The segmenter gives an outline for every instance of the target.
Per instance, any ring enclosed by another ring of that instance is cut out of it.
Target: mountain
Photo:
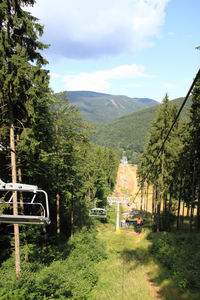
[[[128,158],[129,162],[137,163],[146,143],[147,137],[150,131],[152,122],[156,115],[156,112],[160,104],[149,108],[125,115],[107,124],[102,125],[97,127],[96,132],[92,137],[91,140],[93,143],[113,148],[113,149],[121,151],[121,152],[126,151],[126,155]],[[181,118],[187,117],[187,111],[191,104],[191,98],[189,98],[181,114]],[[185,98],[179,98],[169,102],[176,103],[179,108]]]
[[[82,118],[87,122],[93,124],[99,123],[104,124],[102,123],[107,123],[116,119],[125,114],[133,112],[147,108],[155,105],[159,103],[153,99],[145,98],[131,98],[126,96],[118,95],[114,95],[94,92],[88,91],[65,91],[66,94],[71,104],[76,105],[80,109]]]

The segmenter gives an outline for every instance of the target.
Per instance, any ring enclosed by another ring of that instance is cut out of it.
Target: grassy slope
[[[107,251],[107,259],[97,264],[96,268],[99,278],[96,286],[87,300],[92,300],[96,299],[101,300],[107,300],[130,299],[138,300],[142,299],[147,300],[159,299],[166,300],[195,300],[199,299],[199,295],[198,291],[188,291],[190,290],[181,291],[175,286],[175,282],[171,278],[170,272],[162,265],[155,260],[150,252],[150,248],[153,242],[158,239],[164,233],[151,233],[151,223],[150,219],[147,219],[143,230],[141,234],[136,234],[132,228],[126,229],[119,234],[115,233],[115,220],[116,214],[112,212],[111,221],[107,224],[101,224],[98,228],[98,238],[105,243]]]
[[[172,276],[178,275],[175,270],[180,271],[181,265],[187,269],[194,274],[195,266],[198,268],[199,262],[199,256],[192,245],[197,245],[196,241],[200,239],[198,233],[188,233],[188,228],[183,227],[184,231],[176,231],[175,226],[167,239],[165,238],[166,232],[154,233],[151,232],[151,214],[149,213],[146,219],[144,227],[141,234],[136,234],[132,227],[123,229],[120,234],[115,233],[116,211],[116,206],[112,205],[109,209],[108,223],[101,224],[97,227],[99,240],[104,243],[107,251],[107,259],[98,263],[96,267],[99,279],[88,300],[97,299],[103,300],[118,299],[152,299],[175,300],[195,300],[200,299],[200,294],[198,289],[194,290],[194,288],[179,290],[176,285],[177,283]],[[120,166],[119,168],[115,191],[112,195],[118,195],[120,186],[123,181],[122,174],[124,171],[128,178],[128,182],[132,183],[131,176],[135,180],[135,174],[127,171],[136,167],[131,166]],[[192,255],[191,259],[187,258],[187,263],[183,255],[190,254]],[[163,259],[163,264],[159,263],[157,255]],[[167,256],[167,261],[169,268],[163,267]],[[174,269],[171,268],[170,261],[174,263]],[[173,244],[167,242],[172,237]],[[189,267],[190,263],[194,257],[193,265]],[[160,243],[160,238],[164,238],[164,242]],[[185,240],[185,235],[191,238]],[[137,189],[135,185],[135,190],[131,191],[132,194]],[[187,241],[183,245],[183,240]],[[178,257],[173,256],[178,253]],[[149,196],[149,205],[151,200]]]
[[[139,237],[136,235],[132,235],[125,232],[118,234],[115,233],[115,213],[112,213],[112,222],[99,227],[99,231],[98,238],[106,244],[108,258],[97,265],[97,271],[99,278],[97,285],[94,289],[89,300],[93,299],[104,300],[132,299],[137,300],[141,299],[148,300],[156,299],[152,293],[151,287],[146,276],[146,269],[145,265],[141,263],[137,256],[137,251],[139,244],[143,239],[144,232]],[[142,242],[142,247],[148,247],[148,241],[146,240]]]

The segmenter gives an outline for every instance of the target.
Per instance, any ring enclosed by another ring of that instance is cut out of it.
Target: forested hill
[[[92,142],[101,145],[110,147],[114,149],[122,151],[126,151],[126,154],[130,162],[134,163],[138,163],[139,157],[143,151],[146,141],[146,139],[150,130],[152,122],[155,117],[159,105],[158,105],[125,115],[107,124],[99,126],[96,132],[92,137]],[[191,99],[189,98],[187,102],[181,115],[182,117],[186,116],[187,111],[191,104]],[[169,102],[176,103],[179,108],[182,103],[184,98],[178,98]]]
[[[71,104],[76,105],[81,110],[81,115],[86,122],[94,124],[95,123],[107,123],[116,119],[125,114],[133,112],[144,109],[151,106],[158,104],[158,102],[154,100],[147,98],[131,98],[126,96],[120,95],[113,95],[107,94],[88,91],[69,91],[65,92]]]

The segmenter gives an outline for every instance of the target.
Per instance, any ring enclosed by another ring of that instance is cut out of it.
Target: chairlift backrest
[[[2,191],[6,193],[11,192],[18,191],[23,192],[32,193],[32,197],[31,201],[27,202],[13,202],[13,199],[14,193],[12,193],[10,199],[6,201],[1,201],[0,203],[0,207],[7,205],[8,207],[16,205],[17,206],[23,205],[28,205],[33,208],[37,206],[38,205],[40,213],[40,214],[35,215],[31,215],[23,213],[21,214],[3,214],[5,213],[0,214],[0,223],[21,224],[50,224],[49,213],[48,195],[47,194],[44,190],[39,189],[36,185],[23,184],[17,183],[4,183],[0,178],[0,191]],[[44,196],[44,205],[40,202],[36,202],[35,199],[38,194],[43,194]]]
[[[100,218],[106,218],[107,216],[107,210],[102,208],[94,208],[90,210],[89,213],[89,217]]]

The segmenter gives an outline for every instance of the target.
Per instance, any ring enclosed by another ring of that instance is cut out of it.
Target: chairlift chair
[[[106,218],[107,216],[107,210],[102,208],[98,208],[97,209],[96,204],[98,200],[98,199],[95,198],[94,203],[94,209],[93,207],[90,211],[89,209],[89,217],[100,218]]]
[[[39,189],[36,185],[23,184],[17,183],[4,183],[0,178],[0,191],[5,192],[4,196],[6,199],[7,193],[12,192],[10,198],[6,201],[0,201],[0,207],[11,207],[15,205],[18,207],[21,205],[29,207],[29,211],[32,210],[32,213],[36,206],[39,211],[36,215],[26,214],[24,211],[20,212],[20,214],[8,214],[0,213],[0,223],[21,224],[40,224],[38,225],[50,224],[49,211],[48,197],[47,193],[43,190]],[[32,193],[32,199],[28,202],[13,202],[14,192],[23,192]],[[40,195],[43,194],[43,198],[44,204],[40,201],[37,202],[35,201],[37,195]]]
[[[92,208],[89,212],[89,217],[100,218],[106,218],[107,216],[107,210],[102,208]]]
[[[107,210],[102,208],[94,208],[90,210],[89,213],[89,217],[100,218],[106,218],[107,216]]]

